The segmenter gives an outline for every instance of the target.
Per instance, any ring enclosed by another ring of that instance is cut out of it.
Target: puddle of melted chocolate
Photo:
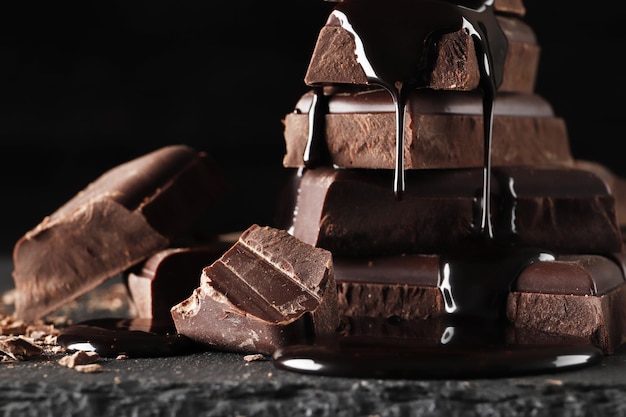
[[[451,343],[451,339],[465,331],[477,336],[476,330],[484,336],[485,328],[478,329],[473,327],[447,327],[439,344],[428,345],[416,338],[397,339],[381,336],[337,337],[312,345],[292,345],[277,350],[272,357],[273,364],[280,369],[302,373],[331,376],[366,378],[441,379],[509,377],[575,369],[599,363],[603,355],[599,348],[586,344],[571,343],[560,345],[519,345],[494,342],[490,344],[480,336],[474,338],[474,343]]]
[[[178,334],[172,323],[161,323],[148,319],[135,318],[131,319],[125,318],[103,318],[88,320],[69,326],[61,331],[57,338],[57,343],[69,351],[87,351],[96,352],[102,357],[116,357],[121,354],[130,357],[159,357],[172,356],[191,352],[195,348],[193,342],[185,336]]]

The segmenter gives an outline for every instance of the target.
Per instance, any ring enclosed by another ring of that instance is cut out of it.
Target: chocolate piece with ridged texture
[[[171,145],[156,150],[115,167],[106,172],[18,240],[13,251],[14,268],[13,275],[16,291],[15,312],[20,319],[29,320],[40,318],[157,252],[169,246],[173,239],[185,233],[222,197],[226,184],[214,160],[205,154],[185,145]]]
[[[171,311],[177,331],[198,343],[217,349],[236,352],[270,354],[279,346],[312,340],[318,336],[332,334],[339,324],[337,309],[337,296],[331,252],[303,243],[283,230],[253,225],[241,234],[236,244],[214,263],[204,269],[200,285],[189,298],[174,306]]]
[[[471,92],[419,90],[411,93],[406,108],[404,151],[404,167],[408,169],[483,167],[483,144],[482,99],[479,93]],[[325,115],[323,138],[332,164],[344,168],[393,169],[395,162],[395,109],[390,95],[383,90],[345,90],[327,89],[328,111]],[[528,165],[537,167],[558,166],[571,166],[573,162],[566,125],[562,118],[555,117],[551,106],[542,98],[534,94],[513,94],[501,93],[496,100],[493,125],[492,166]],[[283,122],[286,152],[283,158],[283,166],[292,168],[305,166],[304,155],[310,127],[308,118],[313,94],[309,91],[302,96],[292,113],[286,115]]]
[[[305,242],[329,250],[336,256],[356,257],[388,255],[406,253],[435,254],[472,244],[471,236],[477,223],[477,193],[480,189],[482,174],[479,169],[452,170],[413,170],[407,172],[407,182],[410,186],[402,201],[397,201],[389,189],[389,174],[383,170],[352,170],[321,167],[305,171],[301,176],[293,214],[292,234]],[[508,167],[494,169],[493,214],[495,236],[510,244],[525,247],[536,247],[560,253],[587,253],[618,252],[622,250],[622,239],[615,215],[614,199],[606,185],[599,177],[586,170],[564,169],[538,169],[523,167]],[[581,228],[581,218],[586,222]]]

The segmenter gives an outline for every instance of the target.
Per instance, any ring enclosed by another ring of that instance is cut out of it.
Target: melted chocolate
[[[161,323],[148,319],[103,318],[84,321],[63,329],[57,338],[57,342],[69,351],[75,351],[79,350],[96,352],[102,357],[115,357],[122,354],[131,357],[163,357],[192,352],[194,347],[192,341],[183,335],[177,334],[172,323]]]
[[[386,337],[338,337],[331,341],[326,341],[318,345],[294,345],[277,350],[272,357],[274,365],[281,369],[303,373],[322,375],[367,378],[409,378],[413,379],[502,377],[567,370],[597,364],[602,358],[601,350],[591,345],[570,343],[562,345],[509,345],[501,343],[495,343],[491,345],[468,345],[449,343],[449,339],[458,333],[458,328],[448,327],[443,335],[439,344],[425,344],[416,338],[410,338],[398,340]]]

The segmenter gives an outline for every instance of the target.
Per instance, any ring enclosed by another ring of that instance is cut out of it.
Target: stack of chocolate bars
[[[390,90],[372,81],[359,50],[359,29],[346,24],[345,14],[361,17],[356,11],[363,1],[341,1],[321,30],[304,81],[313,88],[300,99],[293,112],[285,117],[286,167],[297,169],[293,217],[286,225],[295,237],[333,253],[340,312],[344,317],[422,319],[448,315],[468,291],[477,300],[484,296],[478,289],[501,285],[504,296],[501,314],[515,327],[517,342],[536,334],[568,335],[590,341],[608,353],[621,345],[626,328],[623,250],[615,197],[598,170],[574,160],[570,151],[566,124],[534,90],[541,50],[533,31],[524,21],[525,8],[520,0],[495,0],[492,10],[508,42],[501,81],[495,96],[491,149],[491,216],[493,236],[480,240],[481,195],[485,182],[484,101],[475,46],[476,40],[464,29],[450,31],[431,42],[430,66],[424,83],[407,94],[404,123],[403,152],[406,183],[401,200],[393,192],[393,172],[397,158],[397,108]],[[535,254],[505,272],[489,267],[525,249]],[[446,267],[452,267],[457,280],[456,287],[446,289]],[[396,2],[414,13],[412,5],[426,2]],[[488,296],[482,306],[487,309],[493,300]],[[377,2],[369,2],[370,14]]]

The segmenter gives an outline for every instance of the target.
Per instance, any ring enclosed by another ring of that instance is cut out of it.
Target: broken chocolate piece
[[[479,93],[471,92],[419,90],[411,93],[406,107],[404,165],[406,169],[483,167],[482,99]],[[346,90],[341,91],[327,90],[328,112],[325,116],[324,139],[332,164],[344,168],[394,169],[396,152],[395,131],[395,109],[390,95],[380,88],[362,91]],[[573,162],[566,125],[562,119],[554,116],[551,106],[541,97],[531,94],[500,94],[495,102],[492,151],[492,166],[528,165],[536,167],[559,166],[571,166]],[[295,111],[284,118],[284,137],[287,148],[282,162],[285,167],[305,167],[304,157],[309,131],[309,112],[313,94],[309,91],[297,102]]]
[[[205,154],[183,145],[175,145],[162,148],[113,168],[101,176],[16,242],[13,255],[14,266],[13,276],[17,292],[15,306],[17,317],[26,320],[39,318],[168,246],[174,238],[187,231],[221,196],[224,189],[224,182],[214,161]]]
[[[305,242],[331,251],[335,257],[344,256],[362,257],[401,254],[436,254],[469,245],[477,223],[476,197],[481,187],[481,173],[479,169],[456,170],[415,170],[407,172],[407,184],[411,185],[402,201],[397,201],[389,189],[387,172],[372,170],[351,170],[320,167],[305,171],[302,175],[291,228],[293,235]],[[505,244],[540,248],[561,253],[584,253],[619,252],[622,248],[622,238],[615,216],[614,199],[604,182],[590,171],[570,169],[540,169],[507,167],[494,170],[495,187],[492,196],[494,207],[493,218],[496,235]],[[579,222],[585,219],[584,228]]]
[[[183,248],[169,248],[159,252],[147,259],[140,268],[136,268],[125,276],[125,280],[131,300],[131,308],[134,316],[138,318],[146,318],[164,322],[172,322],[170,310],[173,306],[188,298],[193,291],[199,286],[201,273],[205,266],[210,265],[224,253],[230,245],[225,243],[206,246]]]
[[[535,332],[562,334],[586,339],[603,350],[606,354],[612,354],[624,341],[626,325],[626,313],[622,307],[626,302],[626,282],[622,271],[625,266],[616,264],[616,259],[593,255],[561,256],[557,261],[536,263],[525,269],[518,278],[515,288],[509,295],[507,305],[507,317],[516,327],[517,341],[521,343]]]
[[[271,354],[278,346],[310,340],[318,336],[334,332],[338,324],[336,287],[331,255],[328,251],[305,244],[283,230],[254,225],[242,233],[237,243],[214,263],[203,270],[201,283],[192,296],[172,308],[172,316],[178,332],[201,344],[218,349],[238,352]]]
[[[432,318],[445,314],[443,300],[438,289],[439,265],[440,260],[438,255],[395,255],[366,258],[334,258],[335,276],[338,289],[338,306],[340,315],[355,318],[385,318],[396,317],[404,320]]]
[[[353,36],[331,15],[325,25],[320,31],[316,43],[305,77],[305,83],[312,86],[322,84],[352,84],[365,85],[369,84],[366,74],[357,57],[357,46]],[[470,34],[464,28],[455,32],[443,34],[437,42],[433,68],[430,76],[430,80],[424,87],[435,89],[458,90],[468,91],[477,89],[480,79],[479,67],[476,56],[474,42]],[[523,21],[516,17],[498,15],[497,20],[508,41],[508,49],[504,63],[503,81],[498,91],[521,92],[530,93],[534,91],[539,60],[540,50],[533,30]]]
[[[42,347],[35,345],[33,341],[22,336],[2,336],[0,339],[0,352],[3,353],[16,360],[26,360],[39,356],[44,352]]]

